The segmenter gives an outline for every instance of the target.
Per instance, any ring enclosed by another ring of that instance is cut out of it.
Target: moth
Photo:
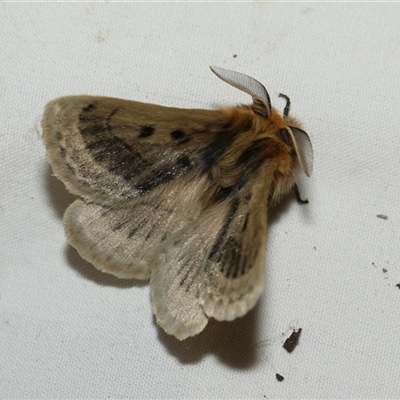
[[[217,77],[252,96],[252,104],[210,110],[200,109],[182,109],[106,97],[76,96],[58,98],[46,106],[42,124],[47,156],[54,173],[65,185],[69,191],[80,197],[69,206],[63,218],[66,234],[70,243],[82,257],[100,270],[122,278],[149,279],[152,305],[157,323],[168,333],[181,340],[202,332],[210,318],[229,321],[244,315],[255,306],[263,290],[267,211],[290,191],[297,190],[296,181],[299,170],[310,176],[313,162],[311,141],[298,122],[289,116],[290,100],[285,95],[286,106],[282,115],[272,108],[270,98],[264,86],[256,80],[244,74],[215,67],[210,67]]]

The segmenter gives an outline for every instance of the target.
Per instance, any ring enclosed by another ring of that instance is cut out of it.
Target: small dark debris
[[[284,348],[290,353],[297,347],[299,340],[300,335],[302,330],[300,327],[297,331],[293,331],[289,338],[287,338],[283,345]]]
[[[385,273],[387,273],[387,269],[386,268],[382,268],[382,272]]]
[[[234,53],[233,58],[236,58],[238,56],[235,54]]]
[[[388,219],[388,216],[381,214],[379,214],[375,216],[379,217],[378,218],[386,220]]]
[[[282,382],[284,379],[285,378],[281,375],[277,373],[276,374],[276,379],[280,382]]]
[[[399,283],[397,284],[396,285],[400,290],[400,283]]]

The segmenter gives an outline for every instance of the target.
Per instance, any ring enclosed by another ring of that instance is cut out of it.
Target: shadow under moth
[[[231,320],[244,315],[255,306],[263,288],[268,208],[291,190],[297,190],[296,177],[299,169],[311,176],[313,157],[310,139],[298,122],[289,116],[290,99],[282,94],[287,103],[282,115],[272,108],[269,95],[262,84],[249,76],[215,67],[210,68],[222,80],[252,96],[253,104],[211,110],[174,108],[113,98],[88,96],[74,96],[58,98],[47,105],[42,123],[47,156],[55,174],[71,192],[81,197],[70,205],[64,214],[64,225],[68,239],[81,256],[100,270],[122,278],[149,279],[152,305],[158,324],[168,333],[181,340],[200,333],[205,327],[210,317],[220,320]]]

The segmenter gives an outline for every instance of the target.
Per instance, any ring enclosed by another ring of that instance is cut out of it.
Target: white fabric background
[[[0,8],[0,122],[1,173],[0,178],[0,397],[8,398],[398,398],[400,394],[400,289],[396,286],[400,281],[399,239],[400,235],[399,133],[400,54],[400,4],[252,3],[63,3],[1,3]],[[282,109],[285,102],[277,97],[280,91],[292,97],[292,114],[299,117],[312,138],[315,154],[314,175],[300,184],[301,192],[311,203],[301,207],[290,197],[272,213],[269,229],[265,291],[257,307],[245,317],[229,324],[213,322],[198,336],[180,343],[157,327],[152,315],[147,284],[135,281],[122,281],[102,273],[81,259],[65,240],[61,217],[74,198],[51,173],[40,136],[40,120],[44,105],[55,97],[72,94],[106,95],[172,106],[209,108],[251,101],[249,97],[216,78],[207,67],[211,64],[245,73],[265,83],[275,107]],[[299,346],[289,355],[281,346],[293,326],[303,328]],[[275,380],[276,372],[286,377],[282,383]],[[388,215],[387,221],[376,217],[377,213]]]

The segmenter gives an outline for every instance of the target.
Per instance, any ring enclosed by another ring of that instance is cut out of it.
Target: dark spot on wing
[[[94,110],[96,108],[95,104],[92,103],[88,105],[82,109],[82,111],[87,112]]]
[[[153,126],[147,125],[143,125],[142,127],[141,125],[139,136],[137,137],[142,138],[143,138],[151,136],[154,133],[155,129]]]
[[[170,134],[173,140],[179,140],[184,138],[185,136],[185,132],[181,130],[175,130],[170,133]]]
[[[102,117],[92,113],[91,112],[95,110],[97,106],[97,102],[92,102],[94,103],[91,103],[85,107],[82,108],[82,111],[79,116],[79,120],[84,121],[90,121],[94,122],[97,121],[97,122],[101,121]]]

